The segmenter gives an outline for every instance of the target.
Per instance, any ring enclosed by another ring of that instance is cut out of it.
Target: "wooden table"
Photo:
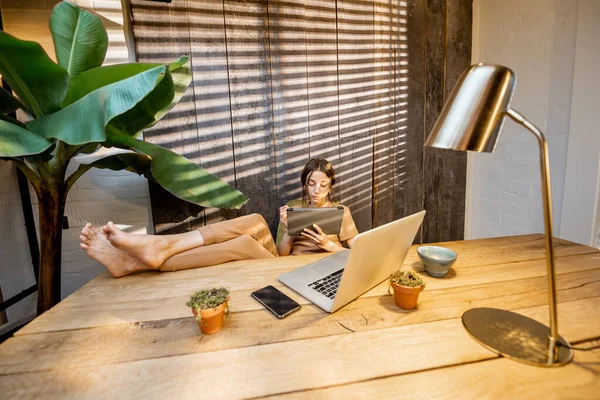
[[[16,335],[0,346],[0,398],[193,398],[198,399],[274,397],[283,398],[438,398],[442,399],[523,398],[600,398],[600,349],[575,353],[574,362],[562,368],[547,369],[528,366],[496,356],[471,339],[462,326],[460,316],[470,308],[484,306],[515,310],[547,324],[548,318],[546,276],[543,236],[539,235],[523,236],[444,243],[460,255],[457,262],[446,278],[438,279],[424,275],[428,286],[420,296],[418,309],[410,312],[396,308],[391,295],[386,295],[387,283],[381,284],[334,314],[326,314],[286,288],[281,289],[304,305],[300,311],[283,320],[277,320],[249,296],[251,291],[269,284],[281,287],[275,279],[277,275],[318,258],[322,255],[236,262],[208,268],[168,273],[144,273],[115,280],[104,273],[19,331]],[[556,240],[559,327],[562,335],[580,348],[600,345],[600,252],[587,246]],[[212,336],[202,335],[184,302],[193,290],[224,285],[231,290],[230,314],[222,331]],[[422,269],[414,245],[404,265],[408,268]]]

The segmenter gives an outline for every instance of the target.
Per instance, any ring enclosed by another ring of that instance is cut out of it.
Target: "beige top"
[[[350,211],[347,207],[342,205],[344,211],[340,233],[339,235],[327,235],[333,242],[340,245],[344,242],[357,236],[359,232],[356,227]],[[303,236],[292,237],[292,246],[290,255],[299,255],[319,253],[325,252],[324,250],[317,246],[315,242]]]

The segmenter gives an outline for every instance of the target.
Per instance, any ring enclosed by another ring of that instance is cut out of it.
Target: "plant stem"
[[[64,214],[65,203],[65,199],[62,194],[63,190],[51,187],[43,187],[39,196],[40,257],[40,264],[38,288],[38,303],[37,310],[39,315],[51,308],[61,300],[61,259],[62,237],[62,222]]]
[[[41,181],[40,189],[38,193],[39,206],[40,252],[40,264],[38,288],[38,315],[46,311],[56,304],[61,300],[61,260],[62,238],[62,224],[67,194],[67,185],[64,180],[69,159],[64,155],[65,147],[60,141],[54,157],[48,162],[38,164]]]

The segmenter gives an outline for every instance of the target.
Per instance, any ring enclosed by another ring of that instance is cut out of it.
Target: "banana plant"
[[[143,130],[156,124],[182,97],[192,80],[187,55],[168,64],[150,63],[133,63],[102,66],[108,46],[107,34],[98,16],[65,1],[55,7],[49,19],[57,63],[53,62],[38,43],[22,40],[0,31],[0,73],[12,89],[13,93],[0,88],[0,159],[9,160],[26,176],[39,200],[40,266],[38,288],[38,315],[60,302],[60,283],[62,223],[67,195],[79,177],[92,168],[132,171],[154,181],[179,198],[205,207],[239,208],[248,200],[243,194],[187,159],[167,149],[138,139]],[[81,153],[88,153],[102,147],[112,147],[129,150],[124,153],[110,155],[89,164],[83,164],[74,172],[67,176],[67,167],[71,159]],[[20,108],[25,118],[17,121],[13,113]]]

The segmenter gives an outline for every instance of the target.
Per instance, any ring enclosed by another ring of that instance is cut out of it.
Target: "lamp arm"
[[[514,109],[509,109],[504,113],[515,121],[529,130],[537,137],[540,147],[542,187],[542,195],[544,211],[544,219],[546,242],[546,258],[548,282],[549,309],[550,315],[549,355],[553,360],[557,355],[557,349],[556,344],[559,340],[557,316],[556,301],[555,256],[554,258],[552,207],[550,177],[548,154],[548,147],[544,136],[540,130]]]

